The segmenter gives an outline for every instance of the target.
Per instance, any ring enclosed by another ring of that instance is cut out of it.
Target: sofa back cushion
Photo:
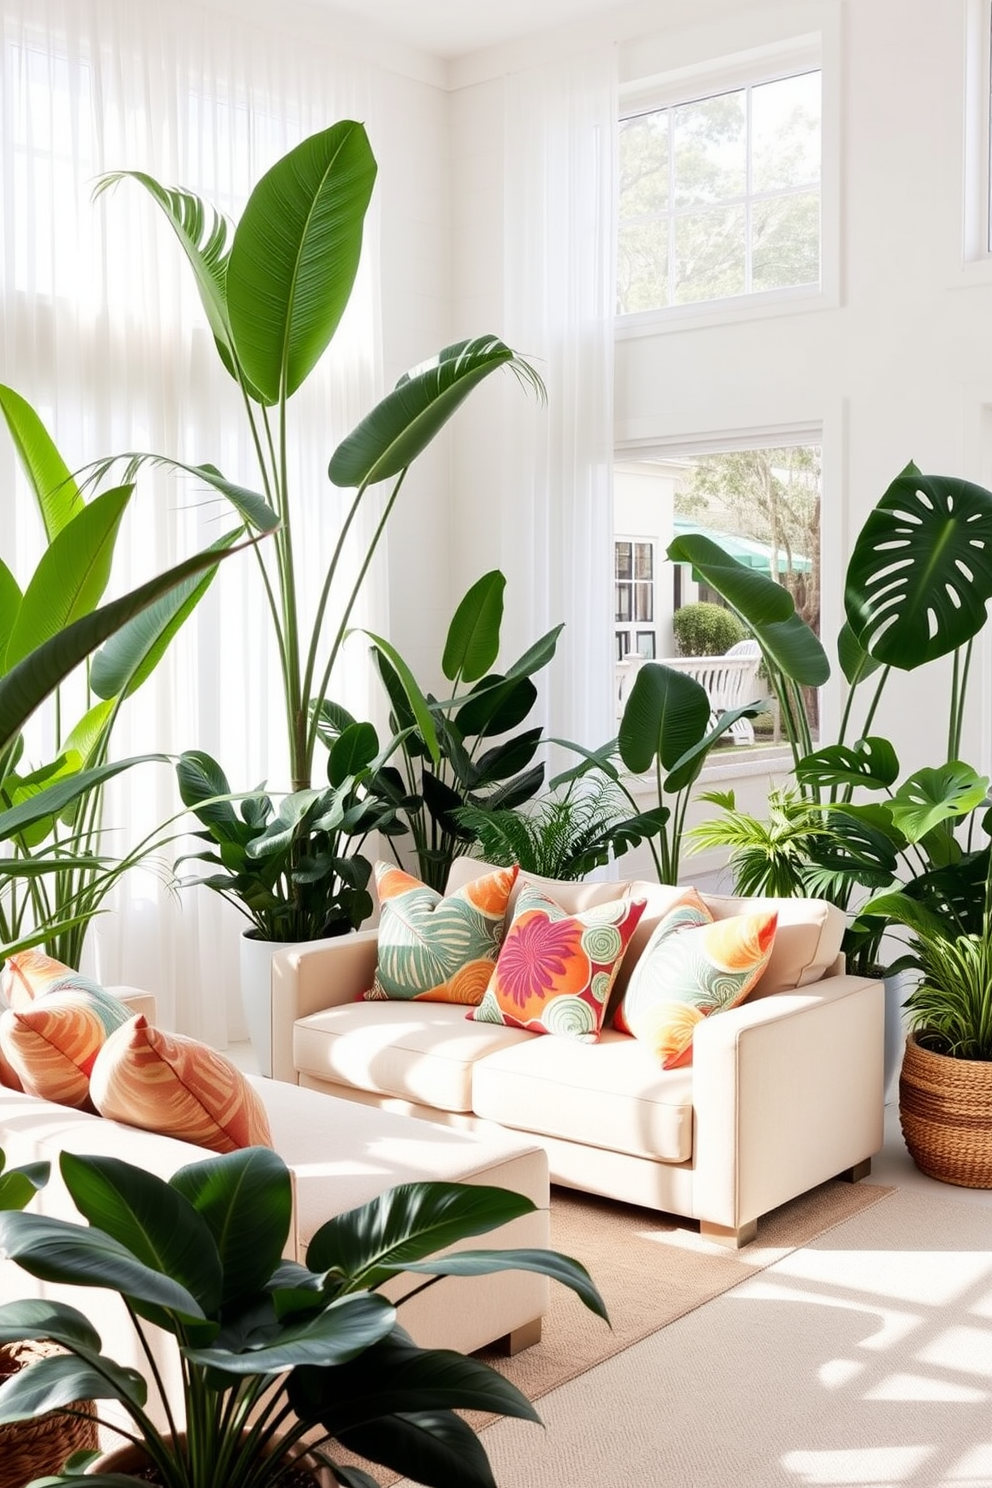
[[[817,982],[829,973],[836,963],[846,922],[841,910],[824,900],[800,898],[748,898],[701,893],[703,901],[717,919],[763,910],[776,912],[778,927],[773,950],[765,971],[750,996],[750,1001]],[[589,882],[567,883],[521,875],[511,894],[508,917],[513,915],[523,880],[536,884],[570,913],[627,896],[646,900],[646,906],[616,978],[607,1015],[608,1022],[624,994],[633,967],[661,918],[679,899],[687,886],[664,885],[649,881]],[[491,870],[491,864],[468,858],[457,858],[449,876],[448,891]]]

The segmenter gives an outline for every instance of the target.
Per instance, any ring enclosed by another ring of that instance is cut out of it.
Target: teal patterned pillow
[[[378,964],[372,988],[364,994],[366,1000],[418,1000],[477,1005],[482,999],[502,943],[507,904],[518,871],[516,867],[497,869],[446,897],[391,864],[380,862],[375,865],[376,885],[381,907],[378,946]]]

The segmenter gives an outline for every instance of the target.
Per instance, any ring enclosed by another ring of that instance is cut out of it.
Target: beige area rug
[[[605,1299],[612,1328],[594,1316],[565,1288],[554,1284],[541,1342],[510,1359],[488,1351],[479,1355],[514,1382],[531,1400],[536,1400],[712,1300],[843,1221],[878,1203],[893,1190],[878,1186],[830,1181],[761,1218],[757,1240],[738,1252],[707,1240],[664,1215],[555,1188],[551,1210],[552,1247],[584,1262]],[[468,1417],[477,1430],[496,1419],[471,1412]],[[381,1470],[377,1475],[382,1484],[395,1483],[396,1477]],[[549,1477],[546,1484],[566,1488],[569,1480]]]
[[[908,1188],[893,1193],[693,1311],[544,1396],[539,1404],[544,1426],[500,1420],[485,1429],[482,1436],[500,1488],[582,1488],[602,1484],[652,1488],[992,1488],[992,1209]]]

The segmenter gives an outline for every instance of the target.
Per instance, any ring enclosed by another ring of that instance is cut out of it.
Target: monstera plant
[[[527,385],[543,392],[538,376],[497,337],[487,335],[453,344],[407,374],[334,451],[326,473],[333,485],[354,491],[343,518],[309,531],[301,525],[288,457],[295,437],[289,406],[334,337],[352,292],[361,257],[365,217],[378,170],[364,126],[346,119],[303,140],[259,178],[235,226],[192,192],[164,187],[145,173],[121,170],[101,178],[99,192],[125,180],[144,189],[165,216],[189,262],[222,365],[237,384],[261,492],[281,522],[268,552],[258,554],[262,590],[278,652],[288,751],[290,792],[309,791],[315,784],[315,760],[331,678],[359,592],[409,468],[475,387],[499,368],[509,367]],[[375,502],[374,530],[357,567],[343,559],[358,513]],[[312,607],[305,611],[301,595],[300,555],[324,565]],[[299,864],[312,855],[305,839],[292,850],[299,863],[289,873],[290,898],[284,920],[291,920]],[[240,490],[213,468],[198,473],[229,498]],[[374,490],[382,481],[391,483],[382,498]],[[132,452],[131,461],[160,458]],[[322,482],[323,470],[307,478]]]
[[[923,474],[911,463],[897,476],[869,516],[855,544],[845,582],[846,621],[837,639],[838,662],[847,685],[837,742],[813,748],[801,703],[801,687],[819,685],[829,677],[829,662],[818,639],[796,614],[789,593],[768,579],[745,570],[701,537],[680,537],[669,548],[670,558],[689,562],[744,620],[759,642],[793,752],[797,790],[792,804],[810,832],[810,871],[804,887],[818,887],[846,907],[857,885],[877,890],[900,884],[904,893],[969,931],[982,921],[989,845],[982,823],[988,782],[959,757],[966,715],[967,687],[975,639],[985,624],[992,587],[992,493],[960,478]],[[942,658],[950,658],[945,760],[902,778],[898,755],[890,741],[872,729],[892,668],[910,673]],[[884,901],[876,900],[852,927],[853,943],[876,947],[889,919]],[[857,730],[852,720],[861,699],[866,701]],[[720,830],[707,823],[708,842],[714,842]],[[874,793],[878,800],[861,800],[864,792]]]

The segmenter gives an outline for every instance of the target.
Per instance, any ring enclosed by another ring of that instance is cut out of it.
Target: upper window
[[[618,313],[624,314],[820,284],[821,73],[810,70],[635,114],[620,122],[619,165]]]

